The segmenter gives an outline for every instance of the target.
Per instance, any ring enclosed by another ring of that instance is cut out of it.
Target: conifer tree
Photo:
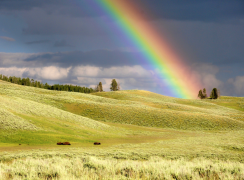
[[[110,89],[112,91],[117,91],[118,89],[118,85],[115,79],[112,79],[112,81]]]
[[[99,82],[99,86],[98,84],[99,88],[99,92],[103,92],[102,82]]]
[[[203,92],[203,98],[206,99],[207,97],[206,89],[204,87]]]
[[[199,90],[198,98],[199,97],[201,99],[203,99],[203,94],[202,90]]]
[[[210,96],[211,99],[215,99],[219,98],[218,92],[217,88],[213,88],[213,89]]]

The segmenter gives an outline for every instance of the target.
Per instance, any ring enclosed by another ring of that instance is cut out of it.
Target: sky
[[[156,68],[139,58],[141,52],[123,37],[116,27],[116,20],[112,19],[105,12],[97,10],[96,6],[88,0],[0,0],[0,74],[11,76],[32,78],[50,84],[70,84],[94,88],[98,83],[102,81],[104,91],[110,91],[111,80],[116,79],[120,84],[121,90],[139,89],[153,92],[164,95],[169,95],[164,91],[167,87],[162,76],[160,80],[155,78]],[[182,1],[174,0],[133,0],[146,22],[148,26],[153,27],[177,56],[181,58],[182,63],[186,64],[192,76],[196,77],[202,88],[206,88],[208,96],[213,88],[218,88],[222,96],[244,96],[244,0],[186,0]],[[198,92],[194,92],[197,98]]]

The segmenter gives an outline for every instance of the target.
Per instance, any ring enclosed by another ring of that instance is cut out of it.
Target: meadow
[[[223,96],[218,100],[205,99],[201,100],[197,99],[191,100],[169,97],[142,90],[130,90],[110,92],[100,92],[87,94],[61,91],[55,91],[13,84],[0,80],[0,179],[244,179],[244,98]],[[56,142],[70,141],[71,146],[57,146]],[[92,144],[97,141],[101,142],[100,147]]]

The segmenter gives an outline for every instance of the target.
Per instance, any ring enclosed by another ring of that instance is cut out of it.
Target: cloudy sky
[[[153,77],[154,70],[138,59],[140,51],[124,40],[114,27],[115,22],[106,14],[97,10],[89,0],[0,0],[0,74],[22,77],[28,77],[52,84],[72,84],[94,88],[98,83],[102,82],[104,90],[108,91],[113,78],[117,79],[120,83],[122,90],[135,89],[141,89],[165,95],[162,90],[162,84]],[[199,1],[191,0],[133,0],[140,10],[146,17],[148,25],[154,27],[165,39],[173,50],[189,67],[193,74],[199,78],[199,83],[207,89],[208,95],[214,86],[220,89],[221,95],[234,96],[244,96],[244,0],[203,0]]]

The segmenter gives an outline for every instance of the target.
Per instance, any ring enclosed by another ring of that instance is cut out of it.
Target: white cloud
[[[51,80],[60,80],[64,78],[67,78],[69,72],[72,67],[67,68],[63,68],[52,66],[48,66],[50,67],[34,68],[27,68],[25,71],[25,73],[29,76],[35,76],[39,78]]]
[[[0,36],[0,38],[1,38],[8,41],[15,41],[15,39],[8,37],[4,36]]]
[[[7,76],[11,76],[22,77],[22,75],[26,70],[26,68],[19,68],[15,67],[11,67],[9,68],[0,68],[0,74]]]
[[[75,67],[72,71],[72,72],[74,76],[83,77],[98,77],[117,78],[128,78],[132,77],[137,78],[147,78],[151,77],[151,73],[149,71],[138,65],[134,65],[136,66],[130,66],[114,67],[106,68],[90,66],[81,66]]]
[[[24,77],[34,77],[39,79],[58,80],[69,77],[68,76],[68,74],[71,68],[72,67],[67,68],[63,68],[52,66],[48,66],[50,67],[34,68],[20,68],[14,67],[4,68],[0,68],[0,70],[1,74],[9,76]]]

